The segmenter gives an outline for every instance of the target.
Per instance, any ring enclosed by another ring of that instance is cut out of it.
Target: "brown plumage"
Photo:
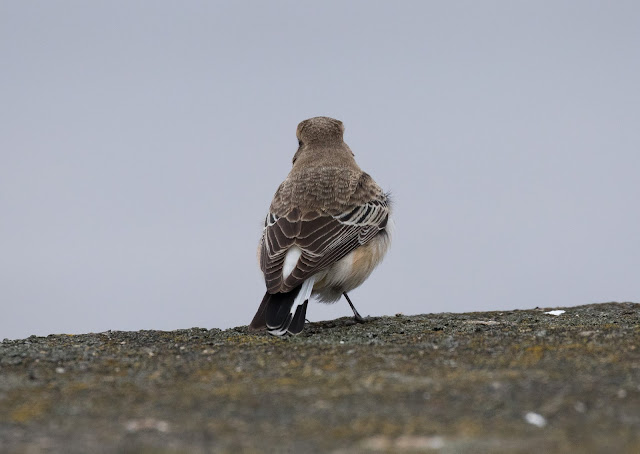
[[[352,151],[343,141],[344,128],[342,122],[328,117],[316,117],[301,122],[297,129],[299,147],[293,158],[293,166],[288,176],[276,191],[267,216],[258,252],[260,267],[264,274],[267,291],[260,307],[250,326],[256,329],[266,326],[272,334],[281,335],[287,332],[296,334],[302,330],[308,299],[312,295],[325,302],[333,302],[362,283],[382,259],[389,245],[390,239],[388,228],[390,205],[388,197],[368,174],[362,171],[355,161]]]

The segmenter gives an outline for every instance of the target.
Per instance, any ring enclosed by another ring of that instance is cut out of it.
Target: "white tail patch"
[[[299,259],[302,254],[302,250],[298,247],[294,245],[287,250],[284,261],[282,275],[282,279],[285,280],[292,272],[295,268]]]
[[[296,298],[292,307],[292,314],[294,314],[296,309],[298,305],[302,305],[307,300],[308,300],[312,292],[314,284],[315,284],[316,276],[314,275],[305,280],[302,285],[302,287]]]

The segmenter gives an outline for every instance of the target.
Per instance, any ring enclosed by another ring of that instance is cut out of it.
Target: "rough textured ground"
[[[415,452],[472,453],[567,452],[640,453],[640,304],[611,303],[568,308],[559,316],[545,314],[543,309],[479,313],[381,317],[360,325],[346,319],[309,324],[301,336],[283,339],[247,332],[246,326],[223,331],[196,328],[176,331],[109,332],[83,335],[54,335],[0,343],[0,451],[12,453],[57,452],[73,453],[128,452],[156,453],[201,452]]]

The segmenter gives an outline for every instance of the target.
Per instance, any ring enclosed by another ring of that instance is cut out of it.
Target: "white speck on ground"
[[[529,423],[536,426],[541,428],[546,426],[547,422],[545,418],[541,415],[537,413],[532,412],[528,412],[525,416],[525,420]]]
[[[562,314],[566,312],[565,310],[550,310],[552,311],[543,312],[546,314],[557,316]]]

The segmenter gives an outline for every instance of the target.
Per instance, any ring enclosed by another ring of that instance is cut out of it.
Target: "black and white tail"
[[[286,293],[279,293],[271,294],[266,292],[261,304],[249,327],[252,329],[258,329],[266,327],[270,334],[278,336],[282,336],[287,333],[295,335],[300,333],[304,326],[308,301],[315,282],[315,275],[305,280],[301,285]]]

